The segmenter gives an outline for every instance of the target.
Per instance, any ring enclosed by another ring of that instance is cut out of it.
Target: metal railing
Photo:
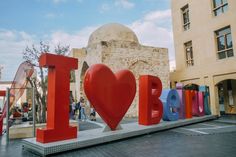
[[[7,88],[6,93],[6,143],[9,143],[10,137],[9,139],[10,135],[9,129],[10,127],[10,100],[11,95],[10,93],[10,89],[18,89],[16,88]],[[35,101],[35,89],[34,87],[32,88],[23,88],[26,89],[32,89],[32,103],[33,121],[32,125],[33,129],[33,137],[37,136],[36,135],[36,116]]]

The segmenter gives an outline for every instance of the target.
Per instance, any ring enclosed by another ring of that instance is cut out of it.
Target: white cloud
[[[176,70],[176,61],[175,60],[171,60],[169,61],[170,65],[170,71],[173,72]]]
[[[98,27],[94,26],[91,26],[93,27],[86,27],[77,32],[72,33],[68,33],[63,31],[56,31],[52,33],[50,37],[48,37],[48,41],[50,41],[51,45],[56,45],[60,43],[61,44],[66,45],[70,45],[70,48],[77,48],[86,47],[87,45],[90,34]]]
[[[158,47],[163,47],[168,48],[169,52],[170,68],[174,70],[175,65],[174,56],[175,56],[174,52],[174,48],[173,37],[172,27],[165,27],[168,26],[172,26],[171,21],[171,15],[170,10],[164,10],[162,11],[155,11],[147,13],[144,17],[130,24],[129,26],[137,35],[139,39],[140,43],[147,45]],[[167,26],[163,26],[163,22],[165,25]]]
[[[101,5],[103,6],[100,7],[100,13],[103,13],[108,11],[112,8],[111,7],[109,4],[105,3]]]
[[[107,3],[104,3],[100,6],[99,11],[100,13],[104,13],[114,9],[120,8],[123,9],[131,9],[136,5],[128,0],[115,0],[115,3],[111,4]]]
[[[34,35],[29,34],[23,31],[7,30],[0,30],[0,65],[4,67],[3,71],[3,75],[2,79],[5,80],[12,80],[18,67],[23,60],[23,56],[22,53],[26,46],[30,46],[33,44],[37,46],[40,40],[40,39],[49,43],[50,45],[50,50],[53,51],[55,46],[58,44],[65,45],[70,45],[70,48],[77,48],[86,47],[87,45],[88,39],[90,35],[97,27],[95,26],[93,27],[86,27],[77,32],[69,33],[62,31],[56,31],[49,34],[42,35],[41,38],[37,37]]]
[[[4,30],[0,30],[0,41],[4,39],[13,40],[15,37],[14,33],[12,31]]]
[[[22,31],[6,30],[0,29],[0,65],[4,66],[3,74],[4,74],[3,80],[9,80],[13,79],[13,77],[19,64],[23,61],[22,56],[22,52],[27,45],[31,45],[34,43],[36,46],[41,38],[44,41],[48,41],[51,46],[51,50],[53,50],[54,46],[58,44],[66,45],[70,45],[70,48],[77,48],[86,47],[90,34],[99,26],[93,26],[89,27],[86,27],[76,32],[69,33],[67,32],[58,30],[51,33],[41,35],[41,37]],[[162,11],[156,11],[150,12],[145,15],[140,19],[133,22],[128,25],[137,35],[141,44],[158,47],[164,47],[169,49],[170,70],[173,70],[175,66],[174,53],[173,38],[172,31],[171,27],[163,26],[163,22],[166,25],[171,26],[171,16],[169,10],[164,10]]]
[[[144,19],[148,21],[157,20],[162,20],[167,18],[171,18],[171,10],[169,9],[167,10],[161,11],[157,10],[159,11],[154,11],[147,14],[144,18]]]
[[[0,29],[0,44],[1,52],[0,54],[3,55],[5,50],[5,52],[9,51],[9,53],[5,53],[5,54],[15,56],[13,55],[18,54],[22,52],[22,51],[23,50],[19,51],[22,47],[22,46],[26,46],[28,44],[33,42],[35,37],[34,35],[31,35],[23,31],[6,30]]]
[[[12,80],[19,64],[23,61],[22,56],[22,52],[24,48],[28,45],[31,45],[34,40],[35,36],[29,34],[23,31],[19,31],[9,30],[0,29],[0,65],[2,65],[4,67],[3,71],[3,75],[2,79],[5,80]]]
[[[132,23],[131,27],[136,33],[140,39],[141,43],[151,45],[157,46],[161,47],[166,46],[170,43],[170,40],[172,40],[172,36],[171,32],[167,29],[166,28],[158,27],[155,23],[147,21],[142,22],[138,21],[133,23]]]
[[[116,0],[115,2],[115,6],[124,8],[125,9],[131,9],[136,5],[128,0]]]

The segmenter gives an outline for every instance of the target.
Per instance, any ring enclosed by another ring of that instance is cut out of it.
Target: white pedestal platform
[[[44,144],[38,142],[37,143],[35,138],[24,139],[23,142],[23,149],[24,149],[33,153],[38,154],[44,156],[57,153],[86,147],[100,144],[113,141],[141,135],[147,134],[164,130],[182,126],[205,121],[212,120],[217,118],[217,116],[213,115],[206,115],[208,116],[200,117],[194,117],[191,119],[187,119],[169,122],[164,121],[156,125],[148,126],[139,125],[137,122],[125,124],[121,124],[122,130],[103,132],[103,128],[95,129],[83,131],[78,132],[78,138],[70,140],[61,141],[59,142],[55,142]]]
[[[26,122],[18,125],[14,125],[9,128],[9,138],[11,139],[28,138],[33,137],[33,125],[28,123],[29,122]],[[70,120],[70,125],[73,126],[77,126],[78,128],[78,122],[74,120]],[[36,129],[39,128],[45,128],[46,126],[46,124],[44,123],[40,124],[36,124]]]

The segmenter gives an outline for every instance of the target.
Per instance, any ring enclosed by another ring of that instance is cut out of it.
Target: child
[[[90,111],[90,120],[92,121],[96,121],[96,113],[95,109],[91,106]]]

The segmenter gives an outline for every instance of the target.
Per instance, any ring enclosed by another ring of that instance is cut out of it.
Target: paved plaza
[[[57,154],[51,156],[77,156],[88,157],[92,156],[101,157],[121,157],[119,156],[127,157],[131,157],[135,156],[139,157],[146,156],[154,156],[163,157],[167,156],[169,157],[173,156],[178,157],[190,157],[188,156],[197,157],[201,156],[214,157],[220,157],[225,156],[230,157],[230,156],[234,157],[236,152],[236,116],[224,116],[219,119],[172,129],[169,130],[132,138],[127,139],[95,146],[83,149],[75,150],[58,154]],[[11,156],[18,157],[24,156],[25,157],[37,156],[26,151],[22,150],[22,145],[21,140],[11,140],[9,144],[6,144],[3,136],[1,139],[0,157]],[[95,122],[88,121],[80,123],[80,131],[85,130],[98,128],[103,126],[103,122],[99,119]],[[136,119],[125,119],[122,123],[127,123],[134,122]]]

